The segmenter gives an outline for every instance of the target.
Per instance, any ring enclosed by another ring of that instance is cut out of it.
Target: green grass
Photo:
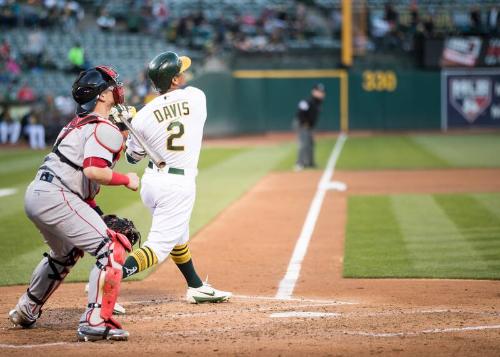
[[[500,135],[490,134],[478,134],[474,135],[422,135],[351,137],[346,142],[336,168],[349,170],[386,169],[421,169],[444,168],[456,168],[469,167],[473,168],[492,167],[500,167]]]
[[[485,194],[396,195],[380,196],[354,196],[349,198],[344,261],[344,276],[360,278],[459,278],[482,279],[500,279],[500,201],[500,193]]]
[[[402,196],[398,199],[392,196],[375,199],[357,205],[357,197],[350,202],[349,230],[357,239],[350,238],[347,243],[346,272],[360,273],[364,276],[388,276],[403,271],[410,276],[428,276],[429,272],[438,271],[431,250],[428,268],[417,235],[413,234],[412,225],[407,217],[414,217],[414,213],[403,213],[413,208],[430,204],[416,199],[414,206]],[[462,136],[416,135],[365,137],[349,137],[337,165],[337,169],[406,169],[462,167],[500,167],[500,136],[488,134]],[[290,171],[294,166],[297,149],[295,142],[267,146],[230,148],[210,147],[202,150],[199,166],[200,171],[197,181],[197,199],[191,221],[191,231],[193,235],[253,186],[258,180],[271,171]],[[47,151],[35,152],[26,149],[2,150],[0,152],[0,188],[16,188],[18,193],[7,197],[0,197],[0,259],[2,266],[0,273],[0,285],[27,283],[31,273],[47,247],[31,222],[25,217],[23,205],[24,192]],[[478,233],[473,221],[463,222],[452,208],[457,205],[470,207],[472,202],[481,202],[481,216],[489,221],[481,222],[484,232],[489,231],[496,235],[496,221],[492,218],[500,215],[497,195],[468,195],[465,201],[456,202],[440,197],[433,196],[432,205],[447,224],[447,232],[460,232],[462,246],[470,250],[470,258],[484,260],[484,270],[491,266],[498,267],[491,259],[500,250],[495,246],[491,249],[484,249],[494,243],[490,238],[475,238]],[[138,194],[122,188],[104,187],[97,201],[106,212],[133,218],[145,239],[150,226],[150,214],[142,204]],[[333,138],[324,138],[316,140],[316,159],[319,169],[324,168],[335,143]],[[86,258],[70,273],[69,280],[85,281],[94,259]],[[134,167],[120,161],[117,169],[123,172],[133,170],[141,174],[146,162]],[[365,245],[365,241],[380,242],[385,248],[381,251],[378,245]],[[438,219],[435,227],[437,234],[441,234],[443,229]]]
[[[323,169],[325,168],[333,147],[335,144],[336,140],[332,138],[324,138],[316,140],[315,146],[315,158],[318,169]],[[297,144],[289,144],[289,151],[285,158],[279,162],[274,169],[278,171],[288,171],[292,170],[296,162],[297,156]]]
[[[43,254],[48,249],[40,235],[24,214],[23,199],[26,187],[32,179],[46,152],[35,152],[28,150],[10,150],[8,156],[3,150],[0,154],[0,188],[15,188],[19,191],[14,195],[0,198],[0,258],[2,265],[0,272],[0,285],[25,284],[29,281],[31,273]],[[190,226],[192,236],[224,209],[242,195],[289,154],[291,146],[286,144],[272,146],[233,148],[207,148],[201,151],[199,167],[200,171],[197,181],[197,198]],[[145,240],[151,223],[150,214],[141,201],[139,194],[122,188],[103,186],[97,200],[102,209],[108,213],[113,213],[133,219]],[[69,281],[85,281],[88,277],[88,273],[95,260],[87,255],[72,271],[68,278]],[[122,172],[135,171],[140,175],[143,171],[146,161],[134,167],[121,161],[116,168]],[[136,279],[142,278],[150,272],[137,275]]]

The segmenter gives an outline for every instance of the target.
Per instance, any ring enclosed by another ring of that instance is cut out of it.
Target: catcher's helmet
[[[123,84],[118,79],[118,73],[110,67],[104,66],[96,66],[80,73],[78,77],[73,84],[72,89],[72,95],[75,101],[79,104],[77,110],[77,115],[85,115],[89,113],[94,109],[100,94],[110,87],[113,87],[113,95],[115,104],[120,104],[124,102],[124,91]]]
[[[170,88],[172,79],[177,75],[183,72],[189,68],[191,64],[191,58],[184,56],[179,56],[174,52],[165,52],[156,56],[149,64],[147,74],[157,91],[164,93]]]

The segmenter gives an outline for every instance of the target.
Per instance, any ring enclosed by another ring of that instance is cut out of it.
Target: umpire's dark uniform
[[[321,105],[325,95],[325,90],[323,85],[320,82],[313,87],[310,98],[299,102],[296,116],[299,146],[298,156],[296,164],[296,170],[300,170],[304,168],[316,166],[314,158],[314,145],[313,130],[317,122],[321,109]]]

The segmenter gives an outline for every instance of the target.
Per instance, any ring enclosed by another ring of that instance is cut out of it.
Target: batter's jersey
[[[131,122],[133,127],[159,156],[165,160],[167,167],[179,168],[196,173],[202,142],[204,124],[207,116],[205,93],[197,88],[189,86],[182,89],[177,89],[158,96],[139,111]],[[145,154],[142,148],[133,135],[129,135],[127,142],[127,152],[132,151],[139,154]]]
[[[114,152],[110,147],[109,142],[115,143],[121,141],[123,144],[123,138],[118,128],[105,119],[97,116],[99,122],[86,124],[68,131],[68,127],[80,118],[75,118],[67,127],[62,130],[57,139],[56,143],[60,142],[57,146],[59,154],[53,152],[46,156],[42,168],[50,170],[61,182],[66,188],[75,193],[83,199],[93,199],[100,189],[100,185],[94,181],[88,179],[83,172],[84,159],[95,157],[103,159],[107,161],[110,167],[113,167],[119,155],[119,150]],[[104,132],[107,137],[102,137],[96,134],[97,127],[105,125],[98,132]]]

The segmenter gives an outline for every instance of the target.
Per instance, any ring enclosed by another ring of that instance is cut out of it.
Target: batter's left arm
[[[125,154],[127,162],[131,164],[136,164],[143,159],[146,155],[146,153],[142,147],[137,141],[134,135],[129,134],[126,141],[126,147]],[[133,127],[136,131],[139,131],[138,125],[142,113],[139,111],[131,123]]]

